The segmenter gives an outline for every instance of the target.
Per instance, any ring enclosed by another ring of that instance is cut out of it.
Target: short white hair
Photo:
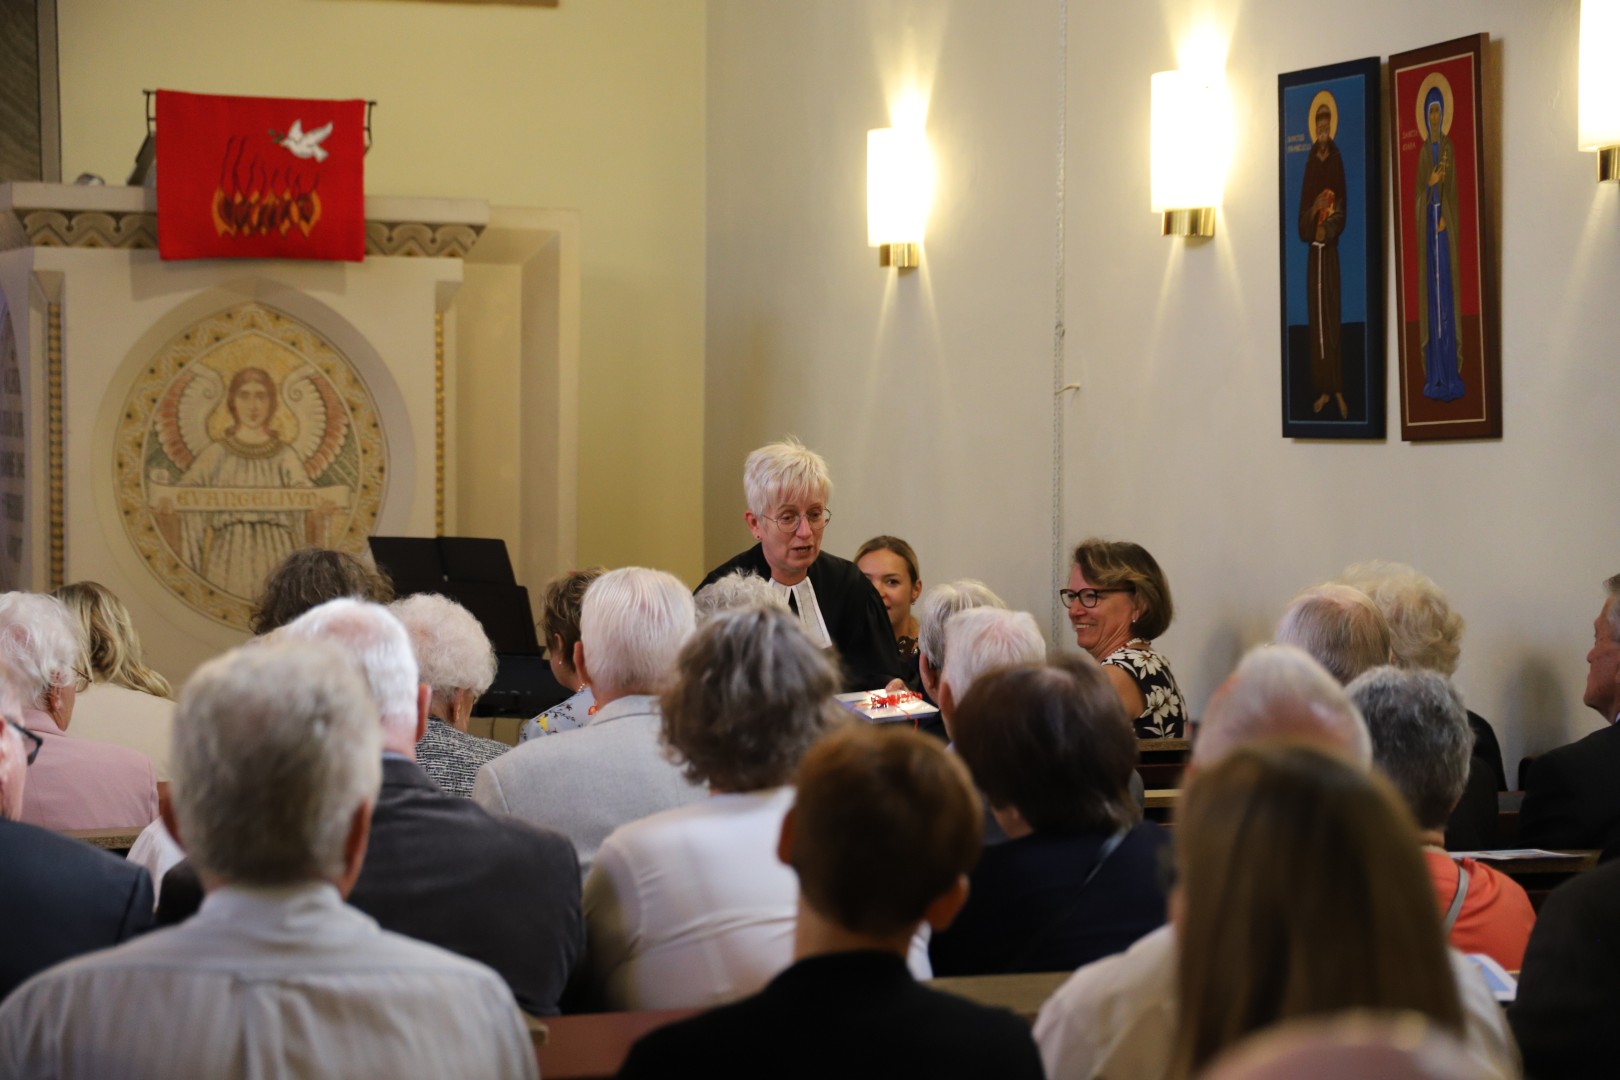
[[[1005,609],[1006,603],[984,583],[973,579],[962,579],[929,588],[922,596],[914,610],[919,624],[919,651],[936,674],[942,672],[946,655],[945,626],[950,617],[959,612],[981,607]]]
[[[1046,644],[1032,614],[995,607],[977,607],[951,615],[946,624],[946,657],[941,679],[949,687],[955,700],[961,702],[977,678],[993,669],[1027,663],[1043,663],[1046,658]]]
[[[344,869],[344,847],[356,809],[376,796],[380,784],[382,736],[368,690],[353,664],[335,650],[284,637],[231,651],[201,667],[184,687],[178,701],[172,734],[173,806],[187,853],[200,872],[228,882],[267,886],[338,877]]]
[[[418,717],[418,669],[409,636],[401,623],[386,607],[346,596],[317,605],[280,629],[276,640],[294,640],[330,644],[341,650],[362,674],[370,690],[381,725],[393,735],[414,742]]]
[[[1389,663],[1391,658],[1390,630],[1382,612],[1362,590],[1341,584],[1325,584],[1304,591],[1292,601],[1279,623],[1274,638],[1276,643],[1298,646],[1311,655],[1342,684],[1347,683],[1366,670]]]
[[[762,518],[787,502],[802,499],[808,503],[825,502],[831,499],[832,485],[826,461],[791,434],[784,441],[765,445],[751,452],[745,461],[744,478],[745,499],[749,510]]]
[[[52,688],[73,684],[77,669],[84,665],[82,626],[61,601],[50,595],[21,592],[0,593],[0,661],[11,676],[11,688],[19,700],[32,708],[42,708]]]
[[[695,630],[695,606],[691,593],[677,578],[663,571],[639,567],[628,567],[610,571],[591,583],[583,598],[580,622],[580,640],[586,657],[587,673],[593,685],[620,694],[656,694],[666,688],[674,677],[677,655]]]
[[[1359,711],[1336,679],[1306,651],[1291,645],[1262,645],[1250,650],[1210,701],[1198,727],[1191,758],[1202,768],[1213,764],[1243,745],[1273,739],[1298,739],[1327,744],[1348,754],[1364,766],[1370,766],[1372,756],[1370,736]]]
[[[1446,595],[1432,579],[1406,564],[1375,560],[1352,565],[1343,572],[1340,581],[1365,593],[1386,618],[1395,665],[1408,669],[1435,671],[1449,677],[1455,672],[1460,652],[1460,641],[1465,628],[1464,620],[1450,605]]]
[[[777,608],[790,611],[784,594],[774,589],[766,579],[747,570],[735,570],[698,589],[694,599],[697,621],[702,624],[723,613],[754,608]]]
[[[440,594],[420,593],[392,602],[388,608],[407,630],[419,672],[419,680],[429,686],[437,703],[445,703],[457,690],[468,689],[476,700],[486,691],[495,678],[497,663],[495,651],[480,622],[466,607]]]

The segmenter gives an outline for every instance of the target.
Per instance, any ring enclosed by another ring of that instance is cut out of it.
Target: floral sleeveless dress
[[[1143,739],[1172,737],[1181,738],[1186,736],[1187,707],[1166,659],[1152,650],[1124,646],[1105,657],[1101,663],[1118,667],[1127,672],[1143,694],[1145,705],[1141,714],[1133,720],[1137,737]]]

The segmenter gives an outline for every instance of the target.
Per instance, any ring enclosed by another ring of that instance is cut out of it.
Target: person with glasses
[[[151,926],[153,905],[152,884],[146,872],[93,846],[19,821],[30,769],[39,759],[44,740],[25,726],[15,700],[0,704],[6,715],[0,722],[0,867],[4,867],[0,888],[0,925],[6,928],[6,946],[0,950],[0,1000],[32,975],[66,959],[119,943]]]
[[[832,485],[825,460],[796,439],[761,446],[749,455],[744,467],[745,521],[757,544],[708,573],[699,589],[739,569],[766,579],[787,601],[790,609],[818,647],[834,650],[840,663],[842,688],[848,692],[881,689],[904,674],[888,613],[876,589],[854,563],[822,551],[822,541],[832,514],[828,506]]]
[[[1153,640],[1168,629],[1174,612],[1167,579],[1152,555],[1136,543],[1089,538],[1076,547],[1068,588],[1059,591],[1080,647],[1098,661],[1124,705],[1139,738],[1186,737],[1187,706],[1165,657],[1154,649]]]
[[[43,743],[31,772],[21,820],[53,830],[144,828],[158,816],[158,791],[154,764],[147,755],[123,746],[68,736],[78,694],[89,686],[77,622],[62,602],[48,595],[14,592],[0,595],[0,658],[9,674],[9,687],[22,704],[18,720]]]

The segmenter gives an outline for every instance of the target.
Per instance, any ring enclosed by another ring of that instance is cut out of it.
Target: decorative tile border
[[[143,211],[122,212],[22,209],[11,212],[19,227],[0,230],[0,251],[21,246],[141,250],[157,249],[157,214]],[[482,234],[484,226],[459,223],[400,222],[367,221],[366,226],[366,255],[438,258],[464,258]]]

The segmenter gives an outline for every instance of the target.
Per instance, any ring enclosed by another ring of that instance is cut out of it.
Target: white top
[[[345,905],[333,885],[313,883],[277,889],[223,888],[211,893],[191,921],[57,966],[25,983],[0,1005],[0,1076],[138,1080],[193,1076],[253,1078],[535,1078],[538,1072],[532,1043],[510,991],[493,970],[440,949],[383,931],[372,919]]]
[[[152,879],[154,906],[160,898],[163,878],[174,866],[185,860],[186,854],[167,830],[161,816],[148,825],[135,839],[126,856],[127,861],[145,867]]]
[[[782,599],[784,604],[788,604],[790,596],[800,624],[817,648],[827,649],[832,647],[832,642],[816,597],[813,585],[808,576],[795,585],[789,586],[778,582],[773,578],[766,578],[772,588]]]
[[[1173,928],[1169,924],[1138,940],[1130,949],[1078,969],[1042,1006],[1033,1030],[1049,1080],[1087,1080],[1104,1077],[1130,1077],[1139,1080],[1159,1080],[1168,1074],[1176,1027],[1176,944]],[[1518,1056],[1501,1009],[1480,974],[1462,954],[1448,949],[1464,1013],[1466,1045],[1473,1059],[1504,1075],[1518,1076]]]
[[[752,793],[715,795],[700,803],[666,811],[619,828],[602,845],[584,888],[583,904],[588,940],[583,972],[592,1005],[618,1011],[712,1006],[753,994],[791,964],[798,895],[797,875],[776,857],[782,819],[795,800],[793,788],[783,787]],[[930,978],[926,934],[919,934],[912,944],[910,966],[916,978]]]
[[[170,743],[175,705],[171,700],[110,683],[100,682],[93,684],[77,696],[67,732],[70,737],[124,746],[141,752],[152,760],[158,783],[170,780],[169,764]]]

